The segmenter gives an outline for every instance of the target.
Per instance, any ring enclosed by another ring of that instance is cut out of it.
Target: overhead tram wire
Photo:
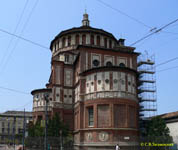
[[[147,38],[153,35],[153,34],[161,32],[163,29],[174,23],[178,21],[178,19],[175,20],[171,22],[156,30],[142,38],[131,44],[130,46],[132,46]]]
[[[24,108],[34,102],[32,101],[34,100],[31,100],[29,101],[23,105],[18,107],[14,109],[12,109],[16,111],[22,109],[20,108],[24,109]]]
[[[19,26],[25,11],[28,3],[29,1],[30,0],[26,0],[26,2],[22,11],[20,17],[16,26],[14,30],[13,34],[16,34],[18,27]],[[13,38],[12,36],[5,51],[6,53],[6,55],[5,53],[0,63],[0,65],[3,64],[5,58],[8,51],[8,49],[9,49],[11,44],[13,40]]]
[[[1,28],[0,27],[0,32],[6,33],[7,34],[18,38],[32,44],[40,47],[44,49],[48,49],[49,51],[49,48],[36,42],[30,40],[21,36],[14,34],[5,30]]]
[[[39,1],[40,0],[36,0],[36,1],[28,16],[26,21],[19,35],[22,36],[23,32],[24,32],[25,28],[27,25],[30,19],[32,14],[34,11],[36,6]],[[17,46],[19,41],[19,37],[16,41],[15,45],[14,46],[11,50],[5,62],[3,68],[2,66],[2,70],[0,73],[1,73],[1,75],[3,70],[4,72],[5,68],[7,65],[9,61],[9,59],[11,56],[13,52]]]
[[[145,27],[150,29],[150,31],[155,30],[155,26],[154,28],[146,24],[139,20],[134,17],[131,16],[120,10],[113,7],[107,3],[106,3],[101,0],[97,0],[97,1],[106,6],[112,9],[121,14],[134,21],[140,24]]]
[[[178,57],[177,57],[170,59],[155,66],[156,67],[166,64],[173,61],[178,59]]]
[[[158,71],[156,72],[161,72],[174,69],[178,68],[178,66],[173,66],[175,67],[172,67],[164,69]]]
[[[0,86],[0,89],[2,89],[14,92],[27,95],[29,95],[31,94],[23,91],[21,91],[14,89]]]
[[[178,66],[173,66],[175,67],[166,68],[166,69],[159,70],[156,72],[161,72],[174,69],[178,68]]]

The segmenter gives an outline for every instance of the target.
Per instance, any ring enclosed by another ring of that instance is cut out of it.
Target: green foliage
[[[157,117],[154,117],[147,123],[146,128],[146,132],[147,142],[160,143],[173,143],[173,139],[172,138],[169,134],[170,134],[169,128],[166,126],[166,122],[159,116],[155,116]],[[157,149],[160,149],[158,146]]]
[[[150,122],[148,123],[146,127],[147,135],[148,136],[169,136],[170,131],[169,130],[169,129],[166,125],[165,121],[159,116],[152,118]]]
[[[69,127],[63,123],[60,119],[59,115],[57,113],[52,117],[53,118],[49,120],[48,125],[48,136],[59,137],[60,135],[60,131],[62,131],[62,135],[65,137],[68,136],[69,132]]]
[[[35,125],[33,123],[29,125],[29,127],[28,132],[30,137],[39,137],[44,136],[44,127],[42,127],[40,122],[38,120]]]
[[[47,127],[48,129],[48,136],[55,137],[60,137],[60,131],[62,131],[62,133],[63,137],[67,137],[69,134],[69,127],[63,123],[60,119],[59,115],[57,113],[50,119],[49,119]],[[41,124],[41,122],[38,122],[34,125],[33,123],[29,125],[29,130],[28,128],[29,136],[32,137],[40,137],[44,136],[45,126],[44,128]]]

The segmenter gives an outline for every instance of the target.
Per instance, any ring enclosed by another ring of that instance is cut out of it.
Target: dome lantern
[[[88,19],[88,15],[85,11],[85,14],[83,14],[82,26],[89,26],[90,21]]]

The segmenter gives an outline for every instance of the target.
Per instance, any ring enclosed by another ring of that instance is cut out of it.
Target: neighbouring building
[[[166,124],[170,131],[170,135],[172,136],[173,140],[177,147],[178,149],[178,111],[174,112],[167,113],[160,115],[162,119],[163,118],[165,120]]]
[[[45,113],[46,105],[45,94],[49,94],[47,106],[48,115],[51,116],[56,113],[59,113],[61,118],[65,123],[70,125],[72,131],[74,136],[74,148],[77,150],[102,150],[103,148],[114,149],[115,145],[118,144],[123,148],[129,148],[131,149],[138,144],[136,140],[139,134],[139,110],[144,111],[150,111],[143,106],[139,107],[140,99],[137,95],[148,91],[144,91],[140,89],[138,94],[138,81],[137,58],[140,53],[134,52],[135,48],[134,47],[126,46],[123,39],[117,40],[112,34],[101,29],[91,27],[88,18],[88,14],[83,14],[82,27],[76,27],[60,32],[52,41],[50,47],[52,53],[51,64],[51,75],[45,89],[37,89],[32,91],[33,99],[33,120],[35,121],[45,119]],[[149,59],[146,64],[153,64]],[[140,72],[141,75],[146,72]]]
[[[0,113],[0,143],[4,143],[7,139],[10,140],[8,139],[13,139],[15,135],[21,134],[23,133],[24,125],[24,112],[22,111],[7,111],[3,113]],[[32,121],[32,112],[25,112],[25,120],[29,122],[30,121]]]

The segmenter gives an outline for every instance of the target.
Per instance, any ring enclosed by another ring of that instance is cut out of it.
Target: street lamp
[[[13,142],[14,150],[15,150],[15,136],[16,124],[16,117],[14,115],[13,126],[13,130],[12,128],[13,132]]]
[[[47,112],[49,99],[48,100],[49,96],[49,95],[50,94],[46,93],[45,92],[44,97],[46,103],[45,107],[46,105],[45,110],[45,135],[44,146],[44,150],[47,150],[48,148],[48,147],[47,144],[48,146],[47,141],[47,124],[48,116]]]
[[[25,136],[26,124],[26,123],[25,110],[24,108],[24,114],[23,127],[23,139],[22,144],[23,142],[23,148],[22,149],[24,150],[25,148],[24,149]]]

